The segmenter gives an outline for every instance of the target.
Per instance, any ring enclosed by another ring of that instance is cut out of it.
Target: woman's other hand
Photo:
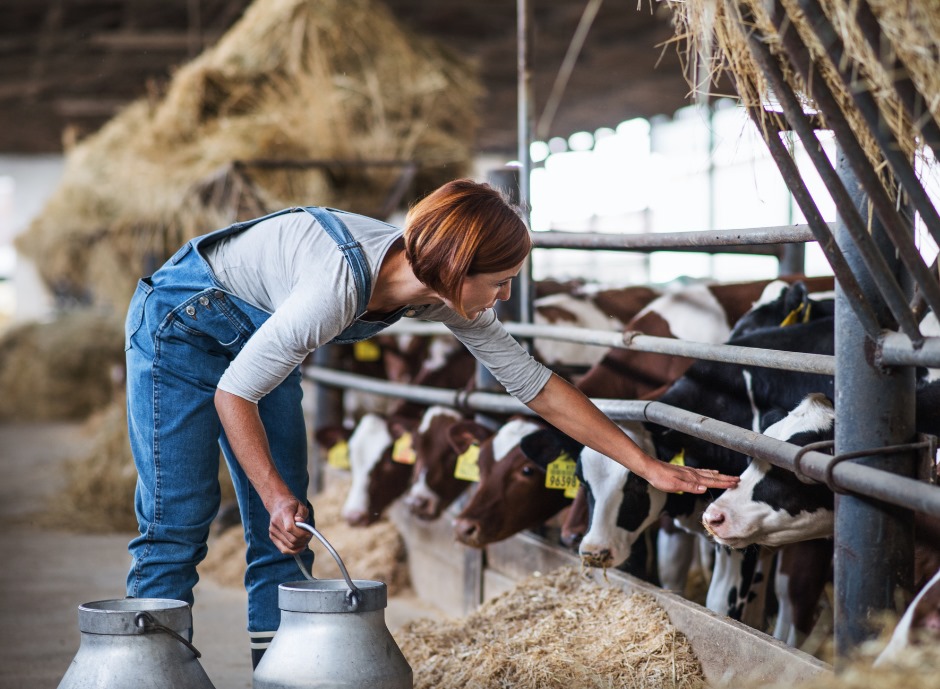
[[[285,554],[298,554],[306,548],[312,536],[311,533],[297,526],[296,522],[306,522],[309,515],[307,507],[297,499],[292,496],[277,500],[270,510],[270,517],[269,534],[271,539],[281,552]]]

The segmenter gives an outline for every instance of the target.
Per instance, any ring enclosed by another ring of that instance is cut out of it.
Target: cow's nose
[[[480,523],[474,520],[457,519],[455,523],[455,530],[457,539],[466,545],[478,547],[480,539]]]
[[[720,526],[725,522],[726,518],[725,514],[722,511],[709,508],[704,513],[702,518],[703,524],[706,528],[706,529],[710,531]]]
[[[581,558],[583,566],[605,568],[611,566],[613,561],[611,550],[607,547],[599,550],[582,551]]]
[[[348,510],[343,513],[343,516],[349,526],[367,526],[369,522],[368,514],[364,511],[360,510]]]
[[[430,501],[426,497],[410,496],[407,501],[407,505],[411,513],[418,518],[427,519],[431,511]]]

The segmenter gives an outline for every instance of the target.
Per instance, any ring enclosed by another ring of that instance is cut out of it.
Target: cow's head
[[[565,436],[528,420],[515,419],[509,421],[481,446],[480,459],[480,481],[474,494],[455,522],[456,537],[462,543],[475,547],[481,547],[542,523],[572,501],[560,490],[546,488],[546,467],[564,451],[574,457],[581,446]]]
[[[367,526],[377,521],[387,507],[407,490],[412,474],[412,465],[392,461],[393,442],[405,432],[416,430],[418,421],[403,417],[394,417],[387,420],[378,414],[367,414],[361,419],[349,439],[349,459],[352,482],[341,512],[343,518],[352,526]]]
[[[584,565],[594,567],[617,567],[628,559],[633,545],[645,529],[656,522],[666,506],[667,494],[651,486],[646,480],[608,457],[586,447],[578,460],[578,476],[588,499],[589,527],[580,544],[579,551]],[[624,430],[646,453],[653,454],[650,434],[638,424],[621,424]]]
[[[833,494],[827,486],[820,484],[803,484],[794,473],[754,458],[742,475],[738,485],[726,491],[706,509],[702,517],[705,528],[720,544],[738,548],[751,544],[777,546],[810,539],[832,537],[834,523]],[[833,438],[834,410],[831,402],[823,395],[814,393],[808,396],[786,416],[766,429],[765,435],[799,445]]]
[[[815,319],[830,317],[834,315],[834,298],[822,293],[811,294],[804,281],[796,281],[791,284],[782,280],[776,280],[768,284],[761,296],[753,305],[751,309],[736,321],[731,332],[731,339],[739,337],[763,328],[782,327],[808,322]]]
[[[468,433],[473,442],[480,443],[492,434],[487,428],[472,421],[466,421],[458,411],[444,407],[436,406],[428,409],[421,422],[415,444],[416,460],[414,471],[415,479],[404,500],[411,513],[421,519],[430,520],[436,519],[471,484],[455,476],[458,453],[451,438],[455,428],[457,434]]]

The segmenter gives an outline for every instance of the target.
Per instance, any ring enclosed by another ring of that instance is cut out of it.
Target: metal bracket
[[[846,492],[835,485],[833,475],[834,468],[839,464],[848,460],[877,455],[896,454],[913,450],[922,450],[932,459],[937,449],[937,437],[919,434],[920,441],[910,443],[891,445],[878,448],[863,449],[834,455],[826,465],[824,482],[834,493],[845,494]],[[819,483],[802,472],[801,462],[806,453],[816,450],[834,448],[835,440],[827,440],[808,444],[800,448],[794,458],[794,473],[802,483]]]

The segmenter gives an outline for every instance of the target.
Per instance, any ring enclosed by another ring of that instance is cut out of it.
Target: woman
[[[139,476],[135,504],[141,534],[128,545],[133,559],[127,582],[127,596],[180,599],[192,603],[197,564],[204,558],[209,527],[219,508],[218,447],[220,443],[233,479],[247,539],[248,627],[255,664],[278,627],[277,585],[299,575],[291,555],[301,553],[310,566],[309,533],[294,525],[312,516],[307,498],[306,441],[301,407],[300,364],[312,350],[328,342],[348,343],[369,337],[405,316],[443,322],[515,397],[562,431],[630,468],[662,490],[696,492],[734,485],[736,478],[660,462],[646,455],[581,393],[531,358],[499,324],[492,307],[505,298],[532,245],[527,228],[512,207],[490,186],[462,179],[444,185],[414,206],[402,230],[367,217],[321,208],[294,208],[232,226],[187,242],[152,278],[141,280],[131,302],[126,323],[129,432]]]

